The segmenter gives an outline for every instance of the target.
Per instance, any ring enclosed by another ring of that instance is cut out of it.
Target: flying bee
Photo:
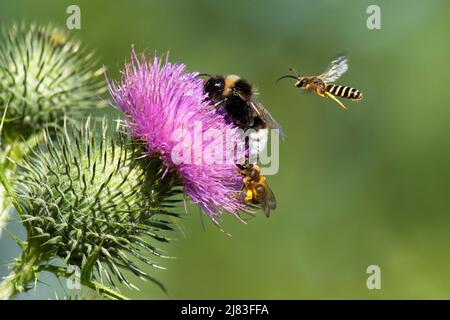
[[[201,74],[208,77],[204,83],[204,91],[214,106],[225,112],[227,121],[244,130],[252,129],[255,131],[249,134],[252,144],[250,149],[253,154],[258,154],[266,145],[268,138],[268,129],[277,129],[280,134],[284,139],[285,135],[281,127],[261,103],[257,101],[255,97],[256,93],[252,85],[247,81],[236,75],[228,75],[228,76]]]
[[[242,197],[245,202],[254,205],[261,206],[262,209],[265,215],[268,217],[270,216],[270,211],[276,209],[276,200],[274,195],[272,191],[266,182],[266,178],[262,175],[259,166],[252,164],[247,164],[244,166],[240,166],[241,170],[240,171],[243,177],[244,186],[242,190]]]
[[[339,55],[331,61],[331,62],[324,72],[318,76],[301,76],[293,69],[290,70],[295,72],[297,76],[286,75],[279,78],[278,80],[285,78],[291,78],[296,79],[295,87],[305,89],[311,92],[315,92],[318,96],[329,98],[335,101],[343,110],[348,108],[340,101],[336,97],[348,98],[354,101],[360,101],[363,97],[362,93],[358,90],[351,87],[333,84],[333,82],[340,78],[348,69],[348,59],[346,55]]]

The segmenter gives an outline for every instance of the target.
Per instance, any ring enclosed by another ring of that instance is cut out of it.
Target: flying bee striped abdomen
[[[329,83],[326,87],[326,91],[334,95],[334,96],[338,96],[344,98],[346,98],[357,101],[362,99],[363,97],[362,93],[358,90],[357,89],[346,86],[330,84]]]

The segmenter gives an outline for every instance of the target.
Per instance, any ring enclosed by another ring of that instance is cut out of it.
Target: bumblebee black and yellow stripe
[[[354,88],[349,87],[340,85],[328,84],[326,87],[326,91],[334,95],[335,96],[337,96],[354,100],[360,100],[362,99],[362,95],[360,91]]]

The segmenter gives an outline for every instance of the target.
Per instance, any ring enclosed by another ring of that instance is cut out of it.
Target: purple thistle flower
[[[147,59],[143,53],[139,59],[133,48],[130,62],[126,64],[120,81],[109,83],[109,90],[118,107],[128,118],[127,123],[133,135],[145,141],[148,153],[159,154],[167,167],[176,169],[183,182],[184,193],[208,215],[217,226],[220,216],[227,212],[232,213],[242,221],[238,211],[249,212],[239,196],[243,186],[242,177],[234,161],[222,161],[221,163],[207,164],[208,148],[213,146],[214,141],[197,141],[191,142],[191,138],[199,134],[203,137],[209,131],[221,132],[226,139],[219,147],[224,154],[234,154],[236,146],[242,146],[238,129],[225,121],[224,116],[215,110],[205,98],[203,90],[203,81],[197,77],[198,73],[187,73],[183,64],[170,63],[167,56],[164,62],[156,55],[151,59]],[[188,154],[189,161],[180,161],[174,157],[173,151],[180,146],[180,140],[184,141],[184,147],[194,148],[194,156]]]

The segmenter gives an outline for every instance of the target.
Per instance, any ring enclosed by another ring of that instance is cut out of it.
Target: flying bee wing
[[[274,194],[270,188],[267,184],[265,184],[266,192],[266,197],[265,201],[262,201],[261,206],[262,209],[265,215],[268,217],[270,216],[270,210],[272,210],[276,209],[277,204],[276,201]]]
[[[250,106],[256,114],[259,118],[260,117],[263,122],[265,122],[270,129],[277,129],[279,130],[279,134],[283,139],[287,137],[280,125],[264,107],[262,104],[256,101],[253,100],[249,102]]]
[[[346,55],[342,54],[337,56],[337,57],[333,59],[327,68],[319,77],[323,79],[325,83],[328,83],[336,81],[339,78],[348,70],[348,59]]]

